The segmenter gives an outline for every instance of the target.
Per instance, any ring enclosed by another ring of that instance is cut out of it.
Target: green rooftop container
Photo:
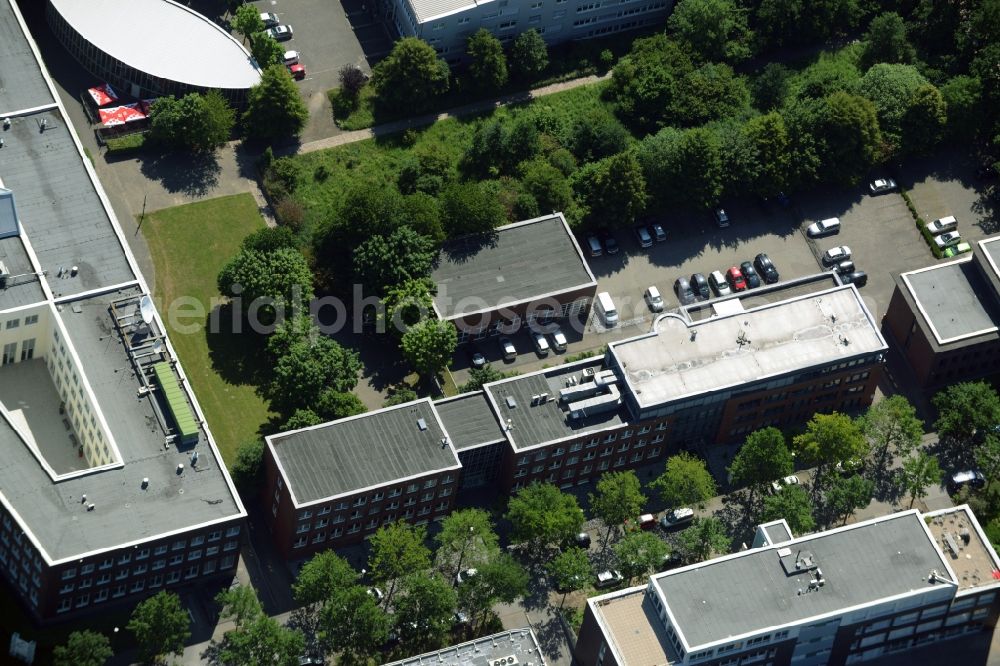
[[[199,432],[198,425],[187,399],[180,387],[177,377],[169,363],[165,362],[159,362],[153,367],[156,380],[165,398],[179,436],[181,445],[192,445],[197,443],[199,439]]]

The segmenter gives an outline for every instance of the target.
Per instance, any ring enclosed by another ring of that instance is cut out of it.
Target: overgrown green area
[[[148,132],[138,132],[118,137],[111,137],[106,140],[107,154],[121,154],[141,150],[145,145],[148,136]]]
[[[256,438],[271,415],[266,402],[259,396],[252,379],[260,372],[243,366],[253,355],[248,348],[259,346],[258,336],[251,332],[233,333],[231,318],[216,287],[216,277],[226,261],[236,253],[244,237],[263,227],[256,203],[250,194],[240,194],[176,207],[147,214],[140,226],[147,240],[156,271],[155,294],[172,342],[188,375],[218,445],[227,463],[233,463],[239,443]],[[198,303],[205,313],[200,317],[175,317],[181,311],[174,309],[183,302]],[[223,313],[216,333],[208,329],[211,312]]]

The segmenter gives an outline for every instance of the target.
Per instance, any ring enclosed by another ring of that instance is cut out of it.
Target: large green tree
[[[243,316],[253,323],[271,325],[280,315],[289,316],[295,311],[303,312],[307,303],[313,296],[312,273],[306,260],[296,249],[282,248],[272,252],[261,252],[254,250],[243,250],[224,265],[217,278],[217,283],[220,293],[238,299]]]
[[[209,152],[229,140],[235,121],[235,112],[226,100],[218,91],[213,90],[204,94],[192,93],[178,99],[171,96],[158,98],[152,105],[150,111],[150,139],[160,145],[173,150],[193,152]]]
[[[750,105],[750,92],[744,78],[736,75],[732,68],[725,64],[707,63],[682,77],[674,88],[674,94],[668,108],[668,117],[672,124],[690,127],[698,126],[711,121],[741,114],[747,111]]]
[[[457,330],[452,322],[429,318],[410,327],[401,337],[401,350],[408,362],[421,374],[428,377],[435,376],[448,365],[457,346]]]
[[[433,295],[436,289],[432,281],[427,278],[407,281],[398,286],[388,289],[381,302],[383,309],[378,322],[380,333],[387,332],[393,335],[402,336],[409,328],[433,314]]]
[[[619,568],[627,583],[638,577],[643,577],[661,567],[669,552],[669,547],[657,534],[647,531],[635,531],[630,533],[612,547],[617,559]]]
[[[108,638],[103,634],[88,630],[81,630],[70,633],[65,644],[57,645],[53,651],[53,666],[104,666],[113,654]]]
[[[265,25],[260,16],[259,10],[254,4],[247,3],[239,5],[233,14],[231,21],[232,28],[241,34],[246,39],[265,29]]]
[[[868,506],[872,499],[874,491],[874,482],[858,475],[843,477],[837,477],[833,479],[824,496],[826,511],[832,521],[839,519],[845,524],[854,511]]]
[[[678,538],[679,545],[682,555],[687,562],[696,562],[703,561],[711,557],[713,553],[726,553],[730,550],[731,538],[727,535],[724,524],[718,519],[713,517],[696,518],[690,526],[679,533]]]
[[[467,43],[467,54],[470,58],[469,67],[469,75],[474,84],[481,90],[487,92],[496,92],[505,85],[508,79],[507,59],[500,41],[485,28],[480,28],[469,37]]]
[[[747,505],[753,505],[755,495],[764,491],[772,481],[791,475],[793,468],[793,458],[782,432],[773,426],[752,432],[748,435],[744,444],[737,453],[728,469],[733,484],[739,486],[747,486],[750,492]]]
[[[607,528],[604,543],[605,548],[613,532],[627,520],[635,520],[646,503],[647,498],[641,491],[641,483],[633,470],[606,473],[597,481],[596,494],[590,494],[589,501],[592,513],[603,520]]]
[[[265,69],[274,66],[279,66],[283,67],[283,59],[284,47],[268,33],[264,32],[254,34],[250,37],[251,53],[254,59],[260,67]]]
[[[446,641],[448,632],[451,627],[458,602],[456,591],[438,574],[415,573],[403,579],[400,595],[394,606],[394,622],[398,636],[411,652],[419,652],[441,647]]]
[[[954,384],[936,394],[931,401],[938,412],[938,418],[934,425],[935,429],[942,438],[950,438],[961,444],[969,444],[975,434],[990,432],[995,425],[1000,424],[1000,397],[990,384],[978,381]]]
[[[813,491],[816,498],[824,488],[828,474],[836,463],[842,463],[852,460],[863,460],[869,453],[869,444],[862,432],[860,425],[848,416],[835,412],[830,414],[815,414],[806,425],[805,431],[793,438],[793,447],[805,463],[815,466],[813,477]]]
[[[813,514],[813,503],[807,491],[799,485],[785,485],[775,494],[765,498],[761,518],[764,523],[780,519],[784,519],[794,534],[799,535],[813,531],[815,527],[815,520]]]
[[[488,234],[493,232],[496,227],[503,225],[506,221],[506,212],[495,191],[488,187],[486,183],[466,182],[451,184],[443,190],[441,200],[443,225],[448,236],[454,237],[472,234]]]
[[[417,112],[427,109],[435,99],[448,90],[449,82],[449,68],[428,43],[416,37],[405,37],[396,41],[390,54],[376,65],[372,73],[371,84],[376,92],[378,103],[388,109],[407,108]]]
[[[437,544],[436,557],[440,565],[448,576],[453,577],[461,570],[470,566],[475,568],[487,561],[499,551],[499,539],[495,531],[491,516],[486,510],[475,508],[467,508],[452,512],[441,521],[441,531],[434,537]]]
[[[630,53],[621,59],[613,70],[612,79],[608,89],[609,94],[616,103],[618,113],[635,128],[644,131],[653,131],[662,125],[666,110],[672,102],[679,80],[694,69],[691,60],[682,47],[664,34],[635,40]]]
[[[179,655],[183,653],[184,646],[190,635],[190,619],[179,598],[175,593],[164,590],[140,602],[135,608],[126,627],[135,637],[141,656],[150,662],[170,654]]]
[[[553,580],[555,589],[563,594],[560,606],[562,609],[567,594],[585,587],[589,581],[592,570],[591,564],[587,553],[584,549],[574,547],[561,552],[546,564],[546,569]]]
[[[527,571],[507,552],[497,552],[492,559],[478,568],[477,573],[458,586],[458,597],[460,606],[468,612],[474,626],[484,628],[491,609],[498,603],[510,604],[527,593],[529,578]]]
[[[316,554],[302,566],[292,587],[294,598],[300,605],[307,606],[315,604],[325,605],[340,590],[357,583],[360,574],[343,558],[332,551],[328,550]]]
[[[676,206],[688,206],[705,211],[718,202],[723,190],[723,179],[726,171],[723,167],[722,147],[718,136],[711,128],[696,128],[684,131],[673,128],[665,128],[654,135],[647,137],[638,146],[638,158],[644,173],[648,189],[656,206],[660,208],[670,208]]]
[[[651,489],[658,492],[663,502],[670,508],[685,507],[691,505],[703,505],[705,501],[716,495],[717,489],[714,479],[708,470],[705,461],[684,451],[668,458],[664,472],[649,485]]]
[[[744,60],[752,55],[751,33],[747,21],[747,11],[732,0],[681,0],[675,6],[667,22],[670,33],[691,52],[695,53],[701,60],[715,62],[724,61],[733,63]]]
[[[231,615],[234,606],[238,606],[236,628],[225,633],[218,645],[217,660],[220,666],[298,666],[300,658],[305,648],[305,638],[300,630],[287,628],[264,613],[254,592],[247,588],[226,589],[216,597],[216,601],[223,606],[223,615]]]
[[[269,354],[274,358],[271,380],[265,390],[274,408],[290,415],[295,409],[316,406],[325,391],[349,392],[356,386],[361,365],[358,353],[342,346],[331,338],[322,334],[313,326],[301,337],[290,341],[278,336],[285,325],[281,325],[268,343]]]
[[[236,486],[245,497],[252,497],[259,488],[262,480],[262,466],[264,443],[260,437],[255,437],[241,443],[237,448],[236,461],[228,468]]]
[[[288,70],[282,64],[274,64],[267,67],[263,72],[260,83],[249,89],[247,108],[243,115],[243,127],[248,138],[275,141],[298,136],[303,129],[308,118],[308,111]]]
[[[910,139],[920,139],[906,133],[907,123],[906,117],[916,93],[922,86],[930,85],[926,78],[912,65],[889,63],[879,63],[872,66],[864,75],[858,83],[858,93],[868,99],[874,104],[883,137],[887,143],[890,153],[905,154]]]
[[[927,496],[927,487],[934,484],[940,483],[943,473],[936,457],[924,451],[920,450],[903,461],[902,467],[903,471],[903,488],[910,497],[909,509],[913,507],[915,500]]]
[[[939,89],[928,83],[917,88],[913,93],[901,122],[904,144],[904,154],[922,155],[932,152],[944,135],[947,125],[947,106],[943,96]]]
[[[533,28],[520,34],[514,41],[511,47],[509,62],[515,74],[522,79],[529,79],[538,75],[548,66],[549,62],[547,44],[537,30]]]
[[[814,137],[822,146],[823,171],[832,179],[847,184],[855,184],[882,155],[883,137],[875,108],[870,101],[862,97],[839,91],[831,94],[823,100],[822,109],[813,128]]]
[[[977,136],[983,124],[984,116],[982,108],[982,85],[978,78],[966,75],[959,75],[950,79],[941,86],[940,90],[947,109],[947,132],[953,138],[959,141],[970,142]]]
[[[760,196],[770,197],[786,189],[791,182],[792,157],[789,136],[783,117],[776,111],[753,118],[746,123],[744,130],[747,137],[747,145],[753,152],[753,162],[756,166],[751,189]]]
[[[511,540],[516,543],[532,542],[536,547],[562,543],[577,534],[585,519],[583,513],[574,496],[560,491],[556,486],[548,483],[535,483],[520,489],[509,501],[506,517],[512,524]]]
[[[587,164],[574,174],[574,186],[589,223],[593,226],[604,224],[609,220],[615,220],[617,225],[625,226],[631,224],[644,211],[647,199],[645,179],[638,161],[633,151],[630,150],[599,161]]]
[[[404,225],[395,229],[389,236],[373,235],[354,249],[354,270],[357,281],[364,287],[367,293],[384,294],[388,288],[402,284],[409,280],[424,278],[428,276],[437,254],[433,241]]]
[[[900,393],[882,399],[870,407],[859,421],[863,432],[870,443],[873,465],[876,470],[887,469],[893,456],[905,457],[919,445],[923,434],[923,422],[917,417],[915,407]]]
[[[398,521],[379,528],[370,539],[370,552],[368,564],[372,579],[383,584],[388,584],[385,606],[390,607],[398,581],[407,576],[422,573],[431,567],[431,553],[425,544],[427,530],[422,526],[414,526]]]
[[[861,68],[866,69],[877,63],[912,63],[916,58],[916,51],[907,38],[907,31],[906,26],[901,16],[894,12],[885,12],[872,19],[864,38],[864,49],[861,55]]]
[[[391,619],[384,609],[366,589],[358,584],[334,589],[331,597],[321,611],[317,625],[322,642],[332,650],[340,652],[342,656],[342,662],[366,664],[371,657],[377,655],[388,639],[390,633]]]

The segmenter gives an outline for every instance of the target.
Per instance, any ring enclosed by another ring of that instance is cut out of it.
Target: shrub
[[[357,65],[351,64],[346,64],[339,71],[339,79],[342,91],[356,97],[367,81],[367,77],[361,69]]]
[[[282,224],[297,232],[301,229],[305,212],[303,206],[298,202],[291,198],[286,198],[279,201],[274,208],[274,213],[277,220]]]

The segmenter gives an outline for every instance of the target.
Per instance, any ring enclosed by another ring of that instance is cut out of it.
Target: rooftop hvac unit
[[[516,655],[510,655],[510,656],[502,658],[492,660],[491,666],[516,666],[518,662]]]
[[[10,274],[5,264],[0,260],[0,289],[6,288],[7,284]]]

